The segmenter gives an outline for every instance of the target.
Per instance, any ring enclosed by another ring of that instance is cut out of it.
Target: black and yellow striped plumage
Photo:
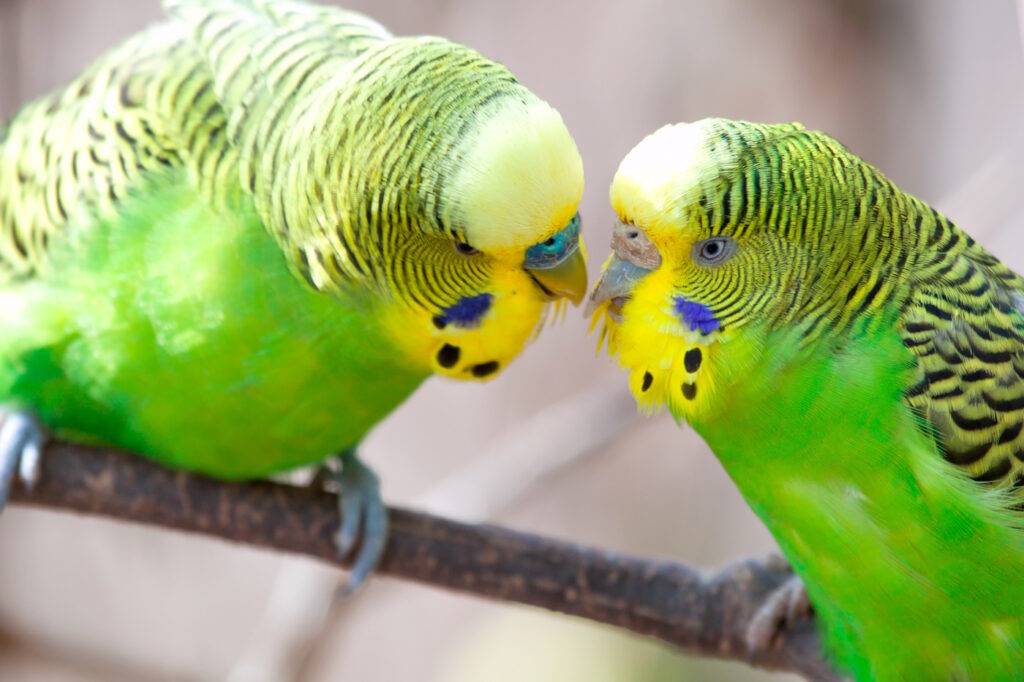
[[[836,243],[846,243],[850,258],[829,258],[824,268],[812,259],[787,274],[791,283],[773,325],[799,323],[809,344],[821,336],[841,336],[854,325],[892,324],[885,308],[897,307],[896,328],[917,361],[917,381],[905,391],[907,404],[924,415],[933,428],[943,455],[977,480],[1010,485],[1019,491],[1024,485],[1024,280],[935,210],[898,189],[888,178],[850,154],[847,149],[825,134],[796,127],[785,133],[750,126],[733,128],[732,135],[745,151],[737,152],[737,165],[758,170],[735,176],[708,211],[709,234],[729,233],[738,239],[755,225],[776,225],[783,238],[813,251],[828,251]],[[801,287],[811,286],[817,295],[804,296]],[[785,172],[771,157],[786,158]],[[722,320],[728,325],[728,308],[723,306]],[[772,197],[763,206],[758,197]]]
[[[900,335],[917,360],[916,382],[904,393],[908,404],[921,412],[932,426],[945,459],[963,468],[976,481],[1010,487],[1019,506],[1024,507],[1024,433],[1024,283],[1022,279],[936,212],[928,212],[933,224],[926,239],[927,259],[918,265],[921,275],[899,319]]]
[[[530,97],[507,70],[469,50],[438,39],[391,40],[386,30],[356,14],[269,1],[264,8],[271,16],[207,14],[199,5],[195,40],[181,23],[159,26],[131,39],[61,92],[40,101],[18,114],[4,148],[0,207],[4,207],[2,266],[17,275],[33,271],[44,259],[46,240],[67,225],[69,212],[98,208],[109,211],[143,174],[162,165],[186,166],[203,193],[214,201],[239,190],[238,176],[287,252],[318,285],[376,275],[385,279],[384,267],[406,229],[467,239],[455,216],[442,216],[443,172],[423,176],[417,194],[423,206],[407,206],[414,197],[392,189],[410,168],[421,167],[432,154],[457,167],[462,138],[440,136],[423,145],[414,144],[427,122],[445,110],[463,106],[476,119],[481,101]],[[362,114],[302,115],[319,87],[336,93],[332,101],[316,101],[319,107],[342,107]],[[320,138],[334,143],[315,147],[313,156],[290,163],[296,150]],[[353,156],[378,170],[372,174],[355,173],[345,166]],[[362,152],[350,148],[377,138],[390,142]],[[350,219],[317,221],[315,211]],[[207,55],[197,49],[195,41],[218,46]],[[484,274],[471,269],[477,285]],[[332,91],[329,80],[341,80]]]
[[[66,227],[73,216],[95,212],[108,214],[116,210],[117,202],[148,172],[164,166],[182,166],[210,201],[225,201],[225,193],[238,192],[238,149],[229,142],[228,117],[209,65],[183,23],[169,23],[146,30],[104,57],[64,89],[25,107],[10,125],[0,155],[0,201],[2,236],[0,259],[4,279],[28,275],[44,265],[47,241]],[[304,5],[281,6],[277,25],[268,38],[283,38],[282,32],[307,46],[300,54],[312,56],[329,44],[329,53],[341,59],[354,57],[390,36],[383,28],[356,14],[315,9]],[[241,35],[218,54],[239,59],[245,56]],[[204,26],[223,26],[212,13]],[[235,76],[232,85],[252,86]]]

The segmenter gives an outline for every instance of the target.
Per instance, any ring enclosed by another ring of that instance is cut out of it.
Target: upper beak
[[[584,317],[591,317],[600,305],[607,301],[611,301],[608,312],[617,321],[621,321],[621,308],[631,294],[637,282],[651,272],[651,270],[638,266],[613,254],[606,265],[600,279],[591,294],[584,312]]]
[[[586,261],[582,247],[577,247],[573,252],[566,256],[563,260],[548,268],[527,268],[526,270],[548,294],[555,298],[566,297],[576,305],[581,303],[587,291],[587,278]]]
[[[599,306],[607,301],[612,301],[607,311],[617,321],[621,321],[621,309],[632,293],[635,284],[661,264],[661,256],[657,249],[641,229],[618,221],[613,231],[612,247],[613,253],[603,270],[602,275],[591,295],[584,312],[585,317],[591,317]]]

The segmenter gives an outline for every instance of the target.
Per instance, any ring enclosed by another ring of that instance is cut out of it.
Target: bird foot
[[[360,461],[352,449],[340,454],[341,470],[332,475],[339,488],[339,505],[342,522],[335,540],[341,557],[349,557],[357,547],[346,583],[339,590],[339,597],[347,597],[359,588],[379,562],[383,553],[388,531],[388,514],[380,493],[379,480],[372,470]]]
[[[803,618],[810,617],[813,613],[813,609],[802,581],[798,575],[794,575],[771,593],[752,619],[747,629],[745,637],[749,656],[756,658],[768,651],[774,642],[789,628],[793,627]]]
[[[32,414],[23,410],[0,408],[0,513],[5,507],[16,474],[27,488],[31,488],[38,479],[41,452],[44,439],[42,428]]]

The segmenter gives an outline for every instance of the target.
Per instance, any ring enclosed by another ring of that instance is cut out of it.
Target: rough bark
[[[771,593],[793,575],[782,560],[749,560],[709,574],[676,562],[637,558],[488,525],[470,525],[398,508],[390,510],[390,535],[379,573],[509,602],[528,604],[605,623],[659,639],[690,653],[743,661],[766,669],[792,671],[817,680],[841,680],[822,658],[814,623],[808,618],[785,629],[769,649],[751,658],[746,651],[745,634],[753,616]],[[325,491],[266,482],[226,483],[186,473],[169,471],[138,457],[103,449],[54,442],[46,448],[39,482],[31,492],[16,486],[11,498],[19,503],[99,515],[221,537],[227,540],[307,555],[340,565],[332,539],[339,522],[335,495]]]

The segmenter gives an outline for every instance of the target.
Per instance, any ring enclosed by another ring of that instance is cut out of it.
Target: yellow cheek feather
[[[380,312],[384,327],[402,354],[425,371],[460,379],[486,381],[498,375],[522,350],[538,329],[545,307],[536,286],[520,268],[510,268],[496,272],[489,291],[494,296],[490,307],[477,326],[465,328],[450,324],[438,329],[430,312],[395,302]]]
[[[695,423],[709,418],[719,407],[736,370],[745,364],[734,359],[747,353],[748,345],[735,339],[728,329],[704,334],[690,327],[676,312],[674,298],[679,289],[680,259],[688,257],[698,236],[697,225],[690,226],[690,212],[701,196],[710,192],[721,175],[736,163],[727,147],[709,144],[708,128],[714,121],[699,122],[666,126],[641,141],[622,161],[610,189],[611,203],[621,220],[640,228],[661,253],[663,264],[638,282],[620,312],[622,321],[618,322],[608,313],[609,303],[595,310],[593,324],[603,321],[602,339],[607,338],[610,352],[630,373],[630,387],[642,410],[653,411],[666,404],[673,415]]]
[[[664,404],[675,417],[698,423],[708,418],[720,403],[722,387],[728,385],[728,372],[737,365],[730,361],[735,345],[728,330],[706,334],[687,328],[675,313],[673,301],[673,275],[671,268],[662,266],[640,281],[620,312],[621,322],[616,321],[609,312],[609,302],[602,305],[593,313],[592,326],[603,323],[602,340],[607,338],[609,351],[630,374],[629,386],[640,408],[647,412],[657,412]],[[729,362],[724,362],[726,352],[730,353]]]

